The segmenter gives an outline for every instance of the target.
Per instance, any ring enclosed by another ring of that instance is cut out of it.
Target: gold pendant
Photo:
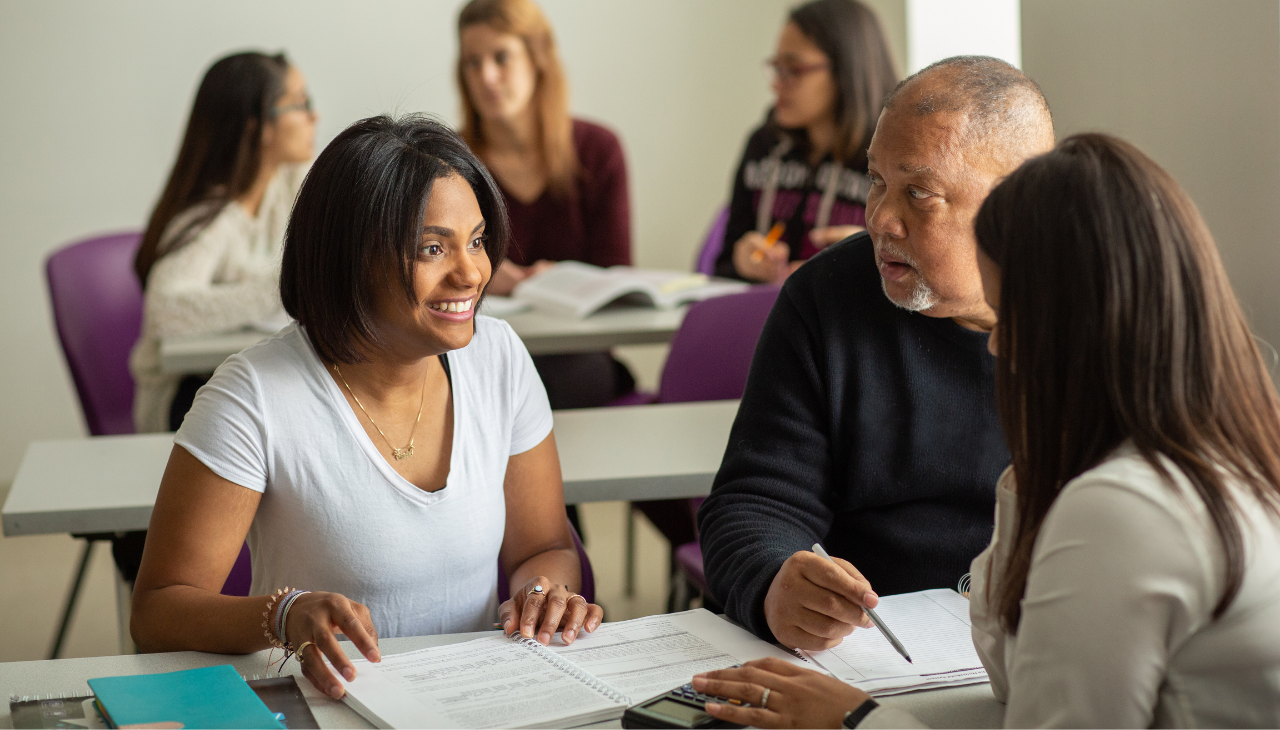
[[[394,458],[398,461],[405,459],[412,456],[414,452],[414,448],[411,444],[403,449],[397,449],[393,447],[392,448]]]

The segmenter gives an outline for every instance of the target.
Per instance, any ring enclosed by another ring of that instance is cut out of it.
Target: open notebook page
[[[909,652],[915,663],[909,663],[899,655],[885,637],[876,629],[857,629],[833,649],[815,652],[805,652],[807,656],[839,678],[869,692],[980,682],[987,679],[972,640],[968,600],[950,589],[935,589],[919,592],[882,597],[875,611]]]
[[[347,703],[377,727],[406,728],[482,728],[565,727],[620,717],[629,703],[556,658],[541,647],[529,647],[496,633],[490,637],[387,656],[377,665],[360,658],[352,660],[358,676],[350,683],[335,674],[348,690]]]
[[[637,703],[689,682],[694,674],[733,666],[746,661],[772,656],[803,666],[813,667],[797,657],[702,609],[603,624],[592,634],[582,633],[572,645],[566,646],[557,635],[550,647],[554,652],[624,693]]]

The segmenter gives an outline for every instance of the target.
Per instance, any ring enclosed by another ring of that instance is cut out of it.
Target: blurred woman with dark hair
[[[856,0],[814,0],[792,9],[779,37],[774,57],[769,60],[775,101],[763,124],[750,135],[735,177],[724,247],[715,267],[717,275],[776,284],[823,247],[863,230],[868,183],[866,152],[884,99],[897,83],[888,45],[874,12]],[[773,245],[766,237],[776,223],[784,228]]]
[[[1156,163],[1128,143],[1103,135],[1078,135],[1025,164],[991,192],[976,220],[980,264],[987,299],[1000,318],[988,344],[997,358],[997,401],[1013,464],[999,481],[993,542],[972,564],[971,616],[973,636],[997,699],[1007,703],[1006,727],[1280,727],[1280,401],[1205,223],[1184,191]],[[760,727],[906,726],[907,719],[840,681],[785,666],[755,664],[693,680],[697,690],[758,703],[769,687],[768,709],[707,706],[714,716]]]
[[[136,384],[134,414],[138,432],[176,430],[206,376],[163,374],[159,361],[159,338],[235,329],[278,313],[278,268],[282,240],[290,210],[313,151],[316,120],[303,74],[283,56],[248,52],[223,57],[209,68],[199,86],[176,162],[147,227],[134,265],[145,292],[143,331],[129,363]]]
[[[461,136],[491,171],[504,198],[511,219],[512,245],[508,257],[495,271],[490,293],[506,295],[521,281],[558,261],[571,260],[602,266],[631,264],[631,236],[627,173],[622,147],[616,135],[604,126],[571,117],[567,84],[551,25],[533,0],[472,0],[461,9],[458,19],[459,51],[457,77],[462,109]],[[533,359],[545,384],[553,408],[598,407],[634,389],[632,374],[607,352],[542,355]]]
[[[334,698],[344,693],[325,660],[350,680],[356,672],[335,637],[344,633],[370,661],[379,661],[378,638],[489,630],[494,622],[546,644],[558,632],[566,643],[600,625],[602,610],[575,592],[581,583],[579,558],[567,520],[551,412],[526,348],[507,323],[475,313],[508,245],[509,228],[502,198],[489,174],[454,131],[428,118],[362,119],[340,134],[315,161],[290,218],[281,268],[281,299],[296,324],[226,360],[200,392],[180,429],[159,491],[134,596],[131,628],[142,650],[247,653],[282,644],[295,650],[311,683]],[[253,560],[251,597],[219,595],[246,537]],[[510,599],[499,605],[499,563],[507,574]]]

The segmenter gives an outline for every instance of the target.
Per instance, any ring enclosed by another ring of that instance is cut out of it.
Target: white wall
[[[957,55],[987,55],[1004,60],[1016,67],[1021,67],[1020,0],[905,0],[907,60],[907,73],[914,73],[937,61]]]
[[[1023,70],[1041,85],[1053,112],[1058,138],[1081,131],[1107,131],[1132,141],[1167,169],[1194,199],[1217,241],[1234,288],[1244,304],[1256,333],[1280,347],[1280,4],[1273,0],[1237,0],[1209,3],[1197,0],[1022,0]]]
[[[82,419],[52,328],[42,268],[47,253],[80,236],[141,226],[166,175],[200,74],[213,59],[228,51],[247,48],[286,49],[308,77],[321,114],[320,145],[354,119],[386,111],[430,111],[454,121],[457,107],[452,78],[456,0],[372,0],[358,4],[308,0],[189,2],[132,0],[104,3],[81,0],[5,0],[0,3],[0,375],[0,485],[11,479],[28,440],[82,435]],[[622,137],[630,165],[636,258],[645,266],[688,267],[715,209],[727,199],[731,174],[747,132],[760,120],[770,97],[763,70],[789,0],[653,0],[633,1],[543,0],[557,32],[571,81],[575,111],[611,125]]]

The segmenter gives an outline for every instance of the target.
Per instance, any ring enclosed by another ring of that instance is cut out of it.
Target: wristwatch
[[[856,728],[863,719],[875,709],[879,706],[873,699],[868,698],[856,709],[846,713],[842,722],[842,726],[846,728]]]

